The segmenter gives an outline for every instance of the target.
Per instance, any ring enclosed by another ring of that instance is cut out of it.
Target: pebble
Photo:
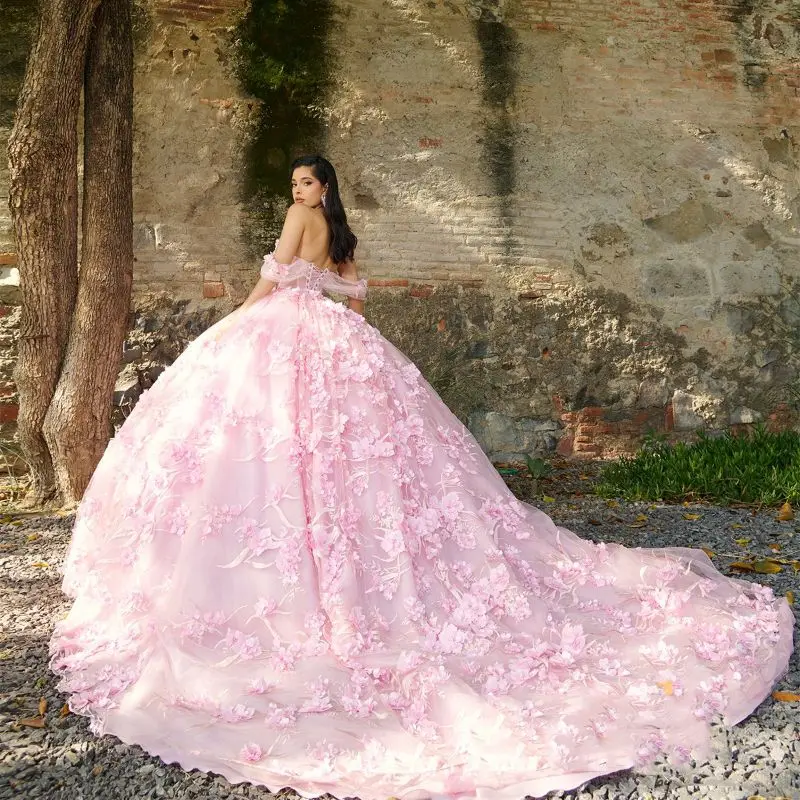
[[[229,785],[222,777],[197,772],[185,773],[109,736],[98,739],[89,732],[86,719],[73,714],[57,717],[65,698],[57,696],[54,677],[48,670],[47,647],[53,622],[67,613],[68,601],[61,593],[57,570],[68,544],[72,517],[23,517],[21,526],[0,523],[0,577],[5,593],[0,609],[0,628],[4,633],[0,654],[0,800],[23,798],[54,800],[140,800],[165,797],[180,800],[297,800],[293,791],[274,792],[248,784]],[[747,721],[729,730],[721,727],[715,729],[714,749],[706,761],[680,771],[662,764],[649,774],[618,773],[593,780],[576,790],[553,793],[548,800],[730,800],[742,800],[759,795],[767,800],[800,800],[800,704],[766,700]],[[556,522],[587,538],[644,547],[681,546],[705,547],[714,552],[713,561],[722,571],[749,552],[758,557],[775,557],[770,545],[780,544],[780,558],[800,560],[800,523],[780,523],[771,512],[752,514],[749,510],[700,505],[690,507],[626,503],[611,508],[600,498],[587,497],[546,507]],[[800,601],[799,577],[790,567],[777,574],[753,576],[781,595],[792,589]],[[16,728],[17,718],[34,715],[40,696],[48,699],[47,729]],[[788,674],[777,688],[800,692],[800,636],[796,635],[797,647]],[[630,529],[625,524],[643,513],[648,518],[646,527]],[[747,551],[735,544],[734,539],[750,539]],[[700,514],[699,520],[685,520],[685,513]],[[31,567],[36,562],[49,564],[48,569]]]

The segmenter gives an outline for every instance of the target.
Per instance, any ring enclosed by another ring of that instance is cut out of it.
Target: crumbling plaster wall
[[[733,426],[777,416],[788,425],[797,385],[800,176],[797,163],[800,7],[775,0],[648,2],[605,0],[335,0],[328,51],[333,87],[319,102],[326,119],[326,151],[337,166],[352,222],[361,239],[358,258],[372,285],[367,316],[422,366],[434,385],[497,459],[557,447],[564,453],[599,455],[628,447],[646,430]],[[241,299],[255,279],[260,255],[242,233],[247,227],[240,183],[248,136],[260,111],[258,100],[244,95],[231,71],[233,25],[247,0],[147,0],[137,21],[135,208],[137,323],[128,351],[120,402],[129,402],[158,371],[151,309],[174,344]],[[14,260],[8,236],[0,241],[6,267]]]

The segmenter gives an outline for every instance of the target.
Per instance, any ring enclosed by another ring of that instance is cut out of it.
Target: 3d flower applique
[[[255,695],[261,695],[269,693],[271,691],[277,686],[276,682],[267,680],[263,677],[260,677],[253,679],[249,682],[246,690],[248,694]]]
[[[252,763],[261,761],[264,757],[264,752],[258,744],[249,741],[240,751],[240,757],[245,761]]]

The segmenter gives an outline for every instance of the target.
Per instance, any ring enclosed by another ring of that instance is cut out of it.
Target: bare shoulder
[[[293,203],[288,208],[286,214],[286,220],[306,221],[314,216],[314,211],[300,203]]]

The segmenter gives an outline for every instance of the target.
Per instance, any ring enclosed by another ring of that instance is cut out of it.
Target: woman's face
[[[294,170],[292,176],[291,183],[293,199],[295,203],[301,203],[313,208],[319,206],[322,202],[322,197],[326,188],[314,175],[311,167],[301,166]]]

